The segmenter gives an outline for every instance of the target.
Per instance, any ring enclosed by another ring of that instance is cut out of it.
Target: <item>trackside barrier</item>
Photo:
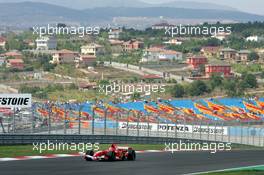
[[[116,136],[110,135],[104,136],[106,135],[34,135],[36,134],[32,135],[18,134],[14,135],[4,134],[6,135],[0,135],[0,145],[17,145],[24,144],[43,143],[47,143],[48,141],[54,143],[92,143],[109,144],[113,143],[126,144],[157,144],[174,143],[178,143],[180,140],[185,143],[201,143],[206,142],[208,141],[197,140],[181,139],[175,138],[153,137],[148,137],[126,136]],[[216,142],[210,141],[214,143]]]
[[[186,119],[168,120],[164,120],[164,118],[170,118],[175,119],[175,115],[162,116],[163,118],[157,114],[152,113],[148,114],[144,114],[130,110],[129,111],[112,108],[111,110],[104,109],[88,104],[41,104],[35,103],[33,109],[28,109],[31,113],[26,110],[17,112],[12,117],[6,116],[0,116],[0,135],[3,136],[0,140],[1,144],[18,144],[29,143],[28,140],[30,137],[38,139],[38,136],[44,140],[52,139],[53,137],[58,138],[63,140],[79,138],[83,138],[87,139],[91,138],[96,139],[98,135],[103,143],[109,138],[115,141],[116,138],[130,138],[138,141],[143,138],[142,142],[147,142],[147,137],[152,143],[157,138],[167,139],[196,140],[228,143],[226,142],[264,147],[264,121],[200,121],[202,120],[188,121]]]

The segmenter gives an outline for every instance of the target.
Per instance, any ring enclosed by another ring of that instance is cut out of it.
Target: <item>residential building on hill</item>
[[[108,33],[108,38],[111,39],[119,39],[120,35],[121,32],[122,34],[122,29],[110,29],[110,31]]]
[[[6,58],[18,59],[22,59],[22,54],[20,52],[14,51],[9,51],[11,52],[7,52],[3,54]]]
[[[225,49],[221,49],[220,52],[220,58],[226,60],[230,61],[231,60],[236,60],[236,56],[237,52],[235,49],[227,48],[223,48]]]
[[[57,41],[56,37],[52,36],[42,36],[44,37],[40,37],[36,39],[36,50],[55,50],[57,47]]]
[[[140,41],[136,40],[130,40],[128,41],[123,43],[123,50],[124,52],[128,52],[134,50],[143,49],[144,47],[144,43]]]
[[[193,68],[193,69],[197,69],[202,65],[204,65],[208,63],[208,59],[204,56],[195,56],[197,55],[189,57],[187,59],[187,64]]]
[[[253,36],[250,36],[246,38],[246,41],[257,42],[259,42],[264,41],[264,37],[260,36],[255,36],[257,35]]]
[[[85,68],[86,66],[86,68],[90,66],[94,66],[95,63],[96,65],[96,56],[88,55],[80,55],[79,59],[77,60],[76,61],[76,67],[81,67]]]
[[[21,70],[24,69],[24,61],[21,59],[7,59],[6,62],[6,67],[11,68],[17,69]]]
[[[0,46],[4,51],[6,48],[6,38],[0,36]]]
[[[209,58],[213,57],[216,58],[214,57],[219,57],[219,53],[220,47],[218,46],[204,46],[206,47],[202,47],[200,52],[201,52],[202,55]]]
[[[52,58],[51,63],[54,64],[72,63],[75,63],[75,61],[78,57],[79,56],[78,52],[71,51],[69,50],[64,49],[62,50],[57,51],[52,54]]]
[[[86,45],[85,45],[81,47],[81,54],[83,55],[87,55],[96,56],[104,54],[103,46],[99,45],[95,43],[91,43]]]
[[[216,62],[214,63],[210,63],[205,65],[205,75],[206,77],[210,77],[213,74],[222,75],[220,76],[226,77],[230,77],[234,75],[231,72],[231,65],[228,64],[224,62]]]
[[[161,61],[172,61],[179,60],[181,61],[183,57],[183,54],[180,52],[179,52],[172,50],[167,50],[162,48],[156,47],[150,47],[152,48],[145,49],[144,54],[143,52],[143,57],[141,61],[144,62]]]
[[[231,33],[221,32],[217,33],[211,37],[214,38],[215,38],[221,41],[225,40],[225,38],[226,40],[228,36],[229,37]]]

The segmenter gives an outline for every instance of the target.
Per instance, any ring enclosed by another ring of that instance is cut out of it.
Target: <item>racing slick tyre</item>
[[[115,152],[111,151],[110,150],[107,154],[108,160],[110,161],[114,161],[116,158]]]
[[[126,156],[127,155],[123,154],[121,159],[122,161],[126,160]]]
[[[94,151],[92,150],[88,150],[85,154],[85,160],[88,161],[92,161],[94,159],[87,157],[87,155],[92,156],[94,155]]]
[[[128,153],[127,160],[134,161],[136,158],[136,154],[135,150],[128,150]]]

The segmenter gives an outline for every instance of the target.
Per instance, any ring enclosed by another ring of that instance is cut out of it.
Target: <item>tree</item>
[[[192,96],[197,96],[202,95],[208,92],[209,92],[209,90],[207,86],[204,81],[198,80],[193,82],[192,82],[189,87],[188,89],[188,93]]]
[[[54,69],[55,67],[55,65],[51,64],[48,62],[47,62],[43,64],[43,70],[45,71],[49,71]]]
[[[139,100],[141,96],[140,93],[136,92],[134,92],[131,97],[133,101],[134,100]]]
[[[255,75],[251,74],[244,74],[243,76],[242,74],[242,79],[243,87],[246,88],[257,88],[258,85],[257,80]]]
[[[185,92],[184,87],[182,85],[178,84],[177,84],[173,87],[172,92],[172,94],[174,97],[178,97],[179,98],[184,96]]]
[[[259,59],[259,55],[255,52],[251,52],[248,56],[248,58],[250,61],[254,61]]]
[[[244,88],[241,84],[238,79],[230,80],[228,79],[223,82],[223,86],[227,95],[230,97],[242,96],[244,93]]]
[[[210,81],[209,82],[212,90],[213,90],[217,87],[220,87],[222,85],[223,79],[222,77],[216,74],[212,74],[210,78]]]
[[[221,41],[215,38],[211,38],[207,39],[207,40],[205,45],[208,46],[220,46],[221,45]]]

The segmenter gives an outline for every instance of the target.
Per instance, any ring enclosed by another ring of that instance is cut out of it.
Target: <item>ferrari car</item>
[[[93,150],[89,150],[85,153],[84,158],[87,161],[98,161],[103,160],[110,161],[123,160],[121,161],[127,160],[134,161],[136,158],[136,151],[129,147],[119,147],[115,144],[113,144],[106,150],[95,152]]]

